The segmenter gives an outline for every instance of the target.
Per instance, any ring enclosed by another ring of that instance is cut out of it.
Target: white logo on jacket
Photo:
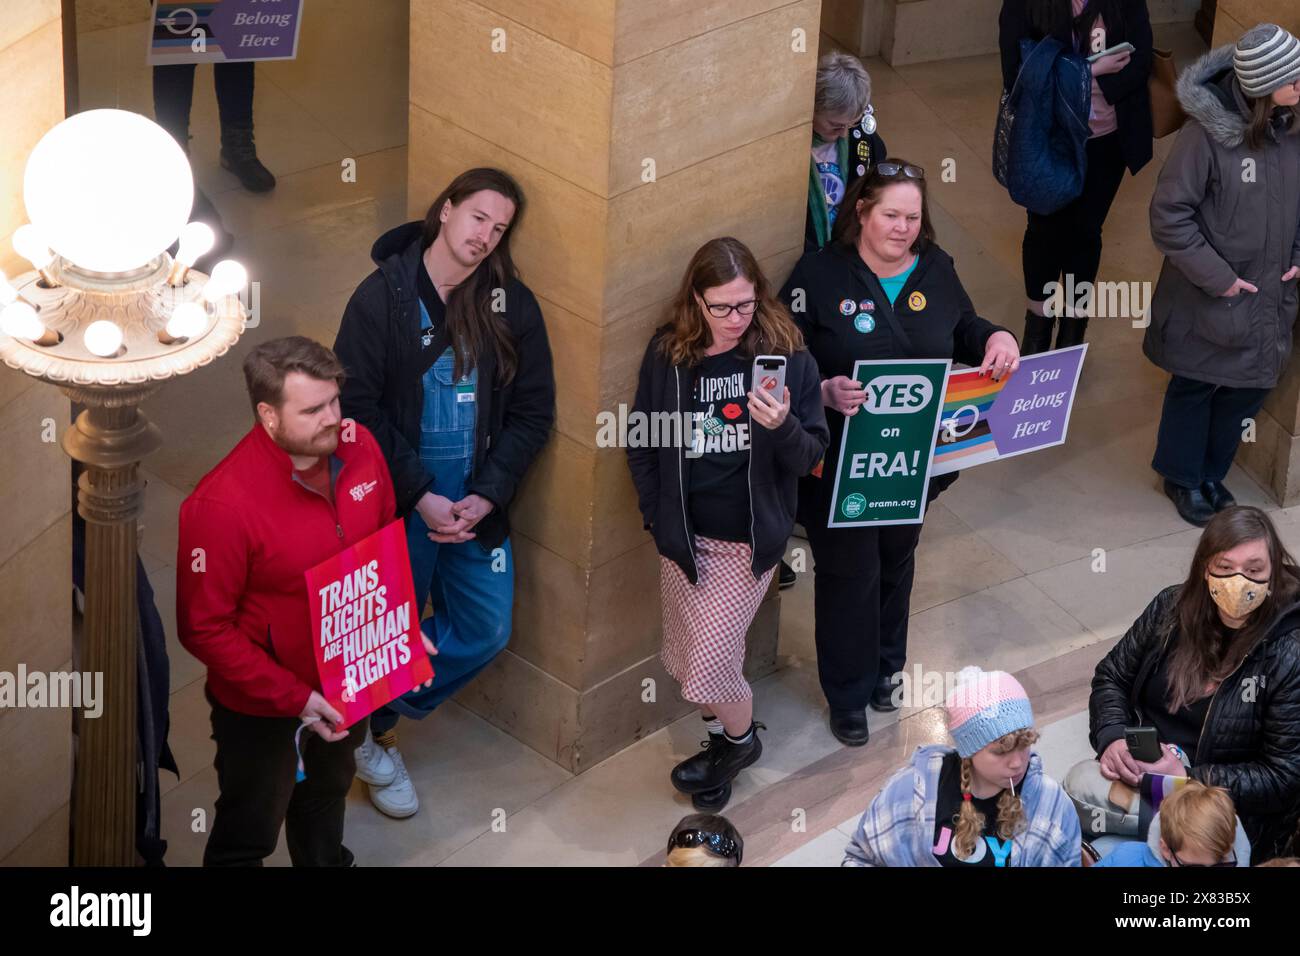
[[[362,483],[352,487],[349,492],[354,501],[361,502],[363,498],[377,487],[377,479],[371,481]]]

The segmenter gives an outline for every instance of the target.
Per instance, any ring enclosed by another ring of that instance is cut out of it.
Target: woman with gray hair
[[[871,80],[860,59],[846,53],[832,52],[820,58],[817,72],[811,153],[808,212],[805,235],[805,252],[821,248],[829,241],[840,201],[851,184],[887,155],[885,144],[876,131],[876,120],[871,103]]]

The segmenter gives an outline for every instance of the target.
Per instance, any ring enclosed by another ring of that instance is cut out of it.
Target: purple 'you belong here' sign
[[[148,61],[152,65],[282,59],[293,59],[296,55],[303,0],[199,0],[195,2],[166,2],[155,0]]]

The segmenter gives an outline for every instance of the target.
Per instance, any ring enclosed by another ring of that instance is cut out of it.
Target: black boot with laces
[[[736,743],[724,735],[711,735],[709,740],[702,742],[702,751],[686,759],[673,768],[671,775],[672,784],[678,791],[688,794],[699,794],[719,790],[734,779],[740,771],[756,762],[762,754],[762,746],[757,731],[766,728],[764,724],[754,721],[751,725],[745,743]]]

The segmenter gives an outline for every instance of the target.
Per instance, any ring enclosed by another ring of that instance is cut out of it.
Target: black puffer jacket
[[[1300,815],[1300,606],[1298,602],[1283,610],[1267,637],[1261,640],[1232,675],[1223,681],[1210,702],[1190,777],[1229,790],[1253,847],[1252,862],[1259,862],[1285,852]],[[1124,727],[1145,724],[1138,701],[1163,651],[1176,640],[1173,611],[1181,584],[1163,589],[1095,669],[1090,700],[1090,741],[1099,756],[1115,740],[1124,736]]]

